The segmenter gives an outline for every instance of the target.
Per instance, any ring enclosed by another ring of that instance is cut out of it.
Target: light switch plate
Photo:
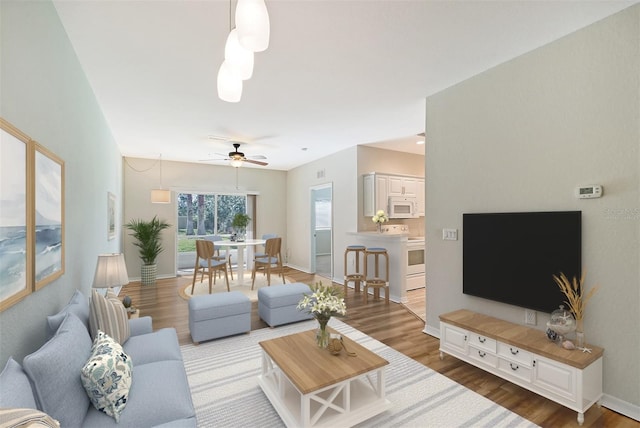
[[[457,240],[457,229],[443,229],[443,233],[442,238],[444,240]]]

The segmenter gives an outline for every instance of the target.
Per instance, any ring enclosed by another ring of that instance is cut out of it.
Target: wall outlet
[[[536,311],[527,309],[525,309],[525,324],[532,325],[536,325]]]
[[[458,239],[457,234],[457,229],[443,229],[442,232],[442,239],[445,240],[456,240]]]

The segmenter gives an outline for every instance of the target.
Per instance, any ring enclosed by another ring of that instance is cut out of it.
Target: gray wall
[[[122,177],[121,158],[99,107],[52,4],[48,1],[28,2],[3,0],[0,4],[1,34],[0,115],[35,140],[65,160],[66,182],[65,219],[66,271],[63,276],[0,314],[0,363],[3,367],[10,355],[20,362],[24,356],[38,348],[44,342],[46,316],[55,313],[66,304],[76,288],[89,295],[98,253],[119,252],[121,245],[121,220],[119,214],[116,219],[117,237],[111,241],[107,240],[107,190],[115,194],[117,214],[122,212]]]
[[[434,332],[439,328],[439,314],[463,307],[518,323],[524,322],[524,309],[462,294],[462,232],[458,241],[441,241],[441,228],[462,228],[462,214],[466,212],[580,210],[583,214],[583,266],[587,273],[587,286],[599,285],[600,289],[588,305],[585,318],[586,340],[604,347],[604,381],[605,403],[628,409],[638,418],[640,401],[640,267],[640,4],[479,75],[428,98],[426,103],[427,137],[426,169],[427,331]],[[576,185],[603,184],[604,198],[590,200],[577,200],[572,193]],[[543,330],[549,315],[538,313],[538,328]]]

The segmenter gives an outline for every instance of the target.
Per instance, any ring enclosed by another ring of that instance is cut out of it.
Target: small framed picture
[[[107,192],[107,232],[108,240],[112,240],[115,239],[116,234],[116,230],[115,217],[116,219],[115,210],[115,196],[112,192]]]

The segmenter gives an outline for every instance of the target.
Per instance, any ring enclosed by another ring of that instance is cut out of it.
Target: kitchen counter
[[[366,247],[381,247],[386,248],[389,255],[389,261],[390,271],[389,278],[390,300],[399,303],[403,303],[407,302],[407,266],[408,262],[407,255],[407,246],[408,242],[416,242],[413,238],[409,238],[408,234],[389,234],[374,232],[347,232],[349,239],[349,245],[363,245]],[[355,271],[354,264],[350,258],[349,272]]]

